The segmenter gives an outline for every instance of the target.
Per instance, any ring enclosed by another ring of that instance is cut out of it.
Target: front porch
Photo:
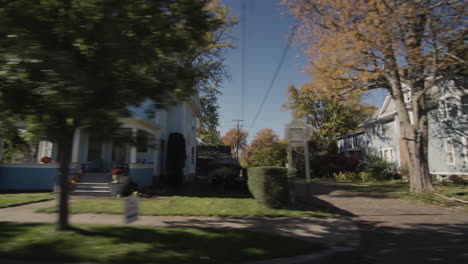
[[[154,175],[158,175],[159,141],[159,126],[141,118],[122,118],[118,120],[122,124],[116,134],[104,140],[98,140],[86,131],[86,128],[79,128],[75,130],[70,168],[70,175],[82,171],[85,175],[92,176],[94,172],[106,175],[107,183],[112,182],[111,170],[123,166],[128,167],[128,180],[136,183],[140,187],[152,184]],[[57,145],[51,142],[43,141],[33,143],[34,149],[26,157],[16,158],[10,158],[2,163],[2,154],[3,140],[0,139],[0,190],[52,190],[57,179],[59,165],[57,161]],[[125,136],[127,140],[122,140]]]

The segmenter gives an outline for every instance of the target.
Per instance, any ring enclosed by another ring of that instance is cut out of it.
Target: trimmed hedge
[[[288,186],[287,169],[283,167],[252,167],[248,169],[248,186],[250,191],[258,203],[270,208],[281,208],[289,205],[290,198]]]

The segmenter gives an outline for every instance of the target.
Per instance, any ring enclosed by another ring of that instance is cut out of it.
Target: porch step
[[[93,196],[111,196],[111,195],[110,191],[106,191],[88,190],[76,190],[76,189],[70,194],[72,195],[76,195]]]
[[[109,191],[109,185],[106,183],[84,183],[78,182],[76,185],[75,190],[86,190]]]
[[[87,183],[101,183],[105,184],[109,183],[112,179],[112,177],[110,173],[86,173],[81,177],[80,182]]]
[[[71,193],[73,195],[78,195],[97,196],[111,196],[109,184],[107,183],[84,182],[78,182],[75,187]]]

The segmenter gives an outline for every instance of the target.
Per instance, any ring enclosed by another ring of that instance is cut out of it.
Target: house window
[[[353,147],[356,148],[358,147],[358,141],[357,136],[353,136],[352,139],[353,143]]]
[[[455,157],[454,152],[453,143],[451,139],[447,139],[444,144],[445,150],[447,157],[447,164],[450,165],[455,165]]]
[[[412,95],[411,91],[408,91],[404,93],[404,102],[407,103],[411,101],[411,95]]]
[[[386,161],[388,162],[392,162],[394,161],[393,154],[393,148],[385,148],[381,150],[381,158]]]
[[[439,108],[441,119],[447,119],[448,116],[447,111],[447,106],[445,101],[443,100],[441,100],[439,105],[440,109]]]
[[[386,135],[387,137],[386,128],[384,124],[383,123],[381,126],[381,136],[385,137]]]
[[[468,93],[467,95],[463,95],[461,98],[461,106],[462,114],[464,115],[468,115]]]

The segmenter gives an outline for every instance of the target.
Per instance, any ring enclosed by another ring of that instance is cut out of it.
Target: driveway
[[[460,210],[444,208],[405,201],[397,199],[391,199],[360,193],[342,190],[337,185],[326,183],[312,183],[311,190],[312,195],[321,200],[314,200],[321,206],[327,206],[348,214],[357,224],[360,230],[361,242],[356,252],[340,253],[323,260],[319,263],[345,263],[349,264],[360,263],[368,264],[393,263],[401,264],[406,263],[414,264],[419,263],[468,263],[468,214]],[[304,191],[304,183],[296,185],[298,193]]]

